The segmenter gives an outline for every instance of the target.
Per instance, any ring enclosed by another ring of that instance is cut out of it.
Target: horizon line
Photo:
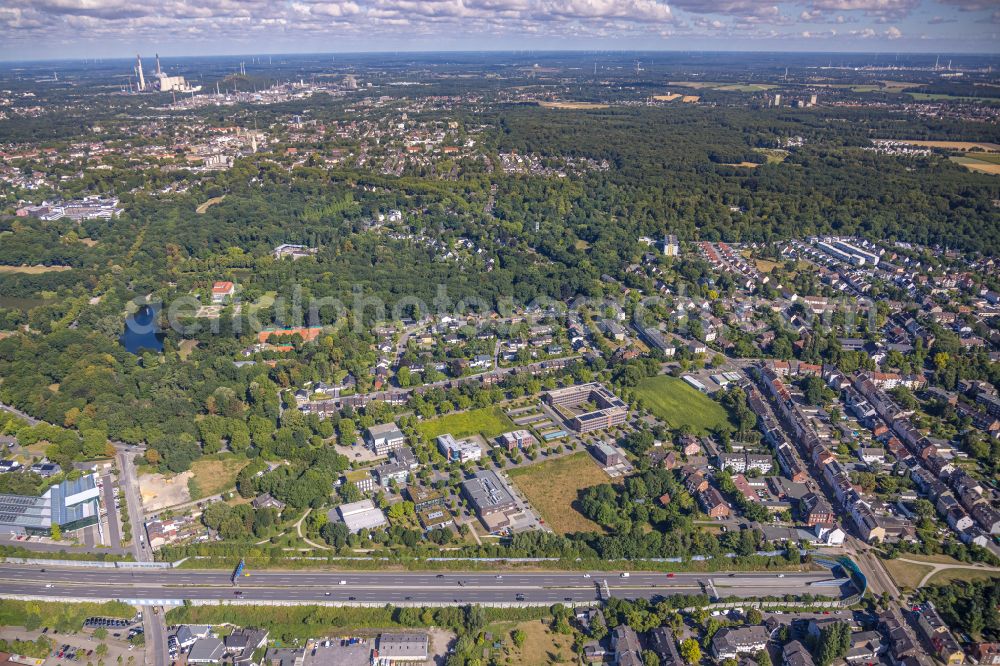
[[[571,54],[575,55],[598,54],[627,54],[642,53],[681,54],[686,53],[709,54],[764,54],[862,56],[926,56],[931,57],[941,55],[967,57],[1000,58],[1000,52],[954,51],[920,51],[903,49],[878,51],[855,50],[814,50],[732,49],[577,49],[542,48],[538,49],[418,49],[322,51],[248,52],[238,52],[215,54],[202,53],[198,54],[172,55],[168,52],[165,57],[175,59],[253,57],[276,57],[391,55],[473,54]],[[68,57],[44,59],[10,59],[0,56],[0,63],[21,63],[25,64],[42,63],[76,63],[94,61],[131,60],[135,55],[134,54],[97,57]]]

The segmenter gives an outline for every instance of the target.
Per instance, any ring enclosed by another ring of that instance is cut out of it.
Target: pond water
[[[144,350],[159,352],[163,351],[163,337],[157,321],[158,309],[150,306],[143,306],[133,314],[126,318],[124,331],[119,340],[126,350],[134,354],[139,354]]]

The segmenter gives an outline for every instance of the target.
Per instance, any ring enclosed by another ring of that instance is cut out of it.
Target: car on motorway
[[[582,576],[586,579],[588,579],[592,577],[590,573],[586,573]]]
[[[778,578],[784,578],[785,576],[785,574],[780,574],[779,573]]]
[[[325,594],[325,596],[331,596],[331,592],[330,591],[326,591]]]
[[[347,583],[347,581],[345,580],[340,580],[339,583],[339,585],[346,585]]]
[[[356,599],[356,597],[354,596],[349,596],[348,599],[350,601],[355,601]]]
[[[45,585],[45,588],[52,588],[55,586],[51,583],[49,583]]]
[[[676,574],[671,572],[672,573],[668,573],[667,576],[669,578],[675,578],[676,576]]]
[[[234,592],[234,596],[241,596],[243,595],[243,591],[241,590],[235,590]]]
[[[630,577],[630,573],[628,572],[622,572],[620,575],[621,578],[628,578]]]

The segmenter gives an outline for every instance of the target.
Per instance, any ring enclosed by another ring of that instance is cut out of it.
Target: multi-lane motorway
[[[754,597],[806,593],[839,597],[842,593],[826,572],[777,574],[769,573],[707,574],[633,572],[625,579],[619,573],[515,572],[505,574],[404,572],[254,572],[240,578],[237,587],[230,582],[230,572],[176,569],[158,570],[85,569],[23,565],[0,565],[0,594],[5,595],[87,599],[227,601],[305,603],[390,603],[398,605],[445,604],[549,604],[557,602],[583,603],[597,601],[609,595],[625,598],[643,598],[708,591],[718,596]]]

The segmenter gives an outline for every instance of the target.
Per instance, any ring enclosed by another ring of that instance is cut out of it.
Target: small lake
[[[150,306],[143,306],[133,314],[126,318],[124,331],[118,341],[132,354],[139,354],[144,350],[159,352],[163,351],[163,336],[157,321],[158,309]]]

